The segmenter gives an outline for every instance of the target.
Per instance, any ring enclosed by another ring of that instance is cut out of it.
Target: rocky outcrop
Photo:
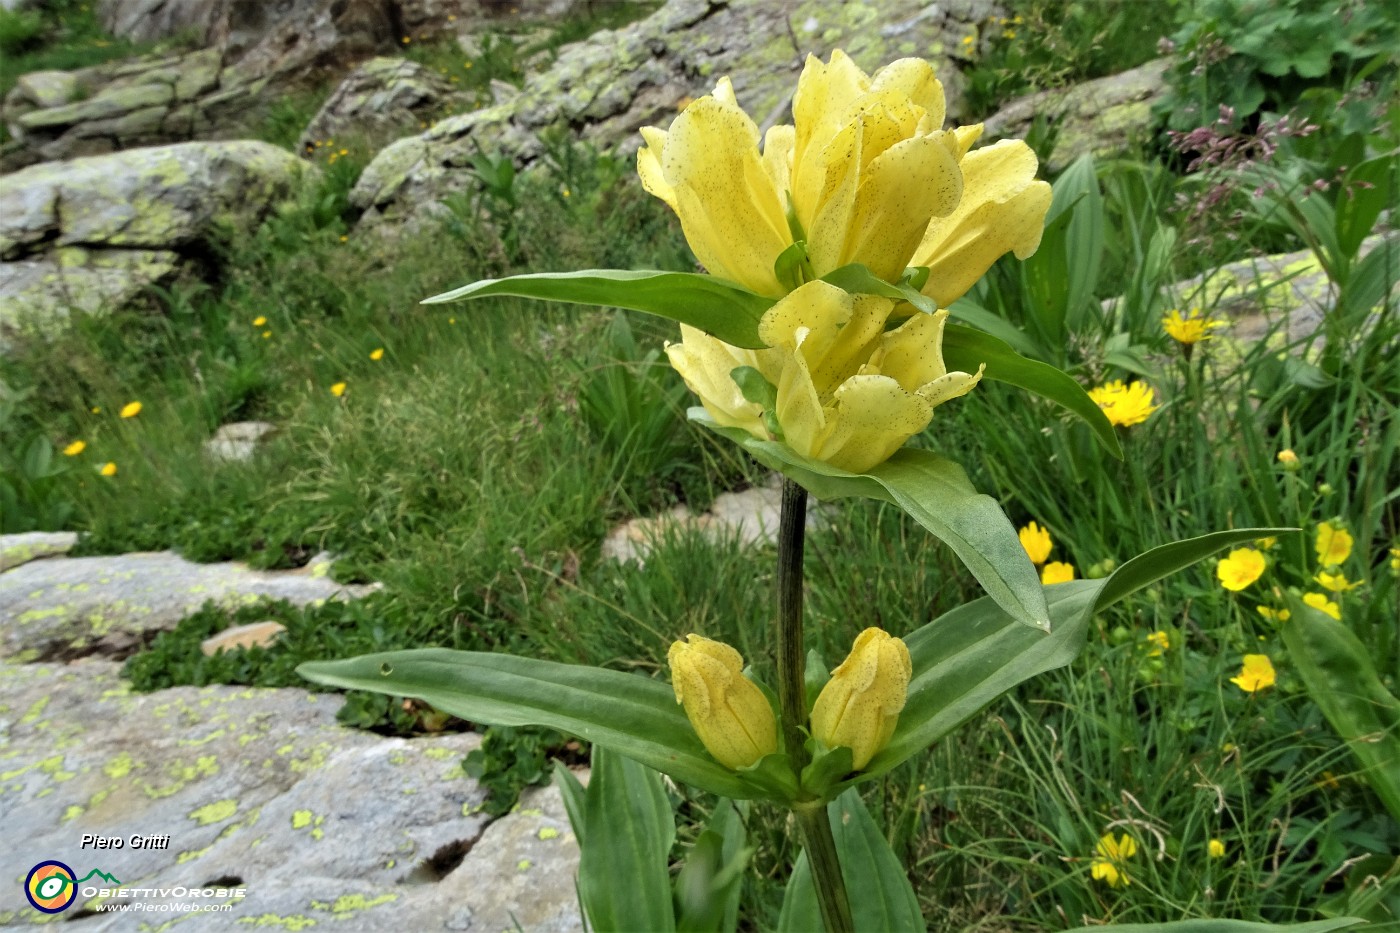
[[[402,139],[379,154],[363,174],[351,199],[372,218],[404,215],[466,186],[468,175],[464,167],[477,149],[496,150],[526,164],[541,153],[538,131],[552,126],[607,147],[620,143],[635,146],[639,126],[668,123],[689,99],[707,92],[721,75],[730,75],[740,102],[761,125],[784,118],[797,74],[808,53],[825,55],[838,46],[869,70],[900,56],[919,55],[933,59],[948,93],[950,115],[961,114],[962,85],[953,57],[962,37],[975,33],[978,24],[1000,12],[995,0],[956,0],[935,4],[912,0],[834,5],[813,0],[672,0],[650,17],[619,30],[602,32],[562,50],[552,68],[528,78],[520,94],[491,107],[443,120],[425,133]]]
[[[299,151],[310,152],[319,143],[341,137],[348,132],[387,142],[417,130],[424,121],[439,114],[451,101],[464,99],[454,94],[451,84],[429,68],[409,60],[383,57],[376,57],[362,64],[343,81],[308,125],[298,144]]]
[[[114,662],[89,658],[73,665],[0,664],[0,805],[7,843],[0,852],[0,872],[9,888],[0,899],[0,927],[49,920],[26,903],[19,885],[37,862],[58,859],[81,877],[100,870],[113,880],[89,879],[91,888],[126,888],[146,919],[190,919],[188,889],[211,889],[194,903],[227,906],[227,911],[200,913],[192,928],[227,932],[263,926],[297,931],[315,926],[342,931],[403,930],[581,930],[574,889],[578,847],[555,789],[526,791],[517,810],[494,821],[482,811],[487,792],[463,773],[459,761],[481,741],[471,733],[407,739],[389,738],[339,727],[334,719],[341,698],[298,689],[176,688],[143,695],[131,692]],[[103,897],[81,894],[63,918],[80,919],[84,928],[105,933],[138,929],[130,913],[81,913],[103,904]],[[94,837],[122,840],[122,848],[94,846]]]
[[[1131,70],[1064,89],[1041,92],[1023,97],[1011,102],[985,121],[986,138],[1024,138],[1037,118],[1044,118],[1055,140],[1049,154],[1042,153],[1042,161],[1050,172],[1058,172],[1085,153],[1106,156],[1123,153],[1135,145],[1146,141],[1153,127],[1152,106],[1166,91],[1164,76],[1170,60],[1160,59]]]
[[[201,142],[149,148],[33,166],[8,176],[0,192],[0,336],[15,330],[22,319],[41,328],[74,308],[96,313],[131,302],[146,286],[169,279],[191,260],[213,262],[215,247],[223,238],[250,229],[278,206],[298,196],[313,167],[284,151],[262,142]]]

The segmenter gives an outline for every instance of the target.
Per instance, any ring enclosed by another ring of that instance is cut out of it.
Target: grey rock
[[[721,75],[730,75],[740,102],[761,126],[784,117],[797,76],[808,52],[826,56],[833,48],[842,48],[868,70],[905,55],[931,56],[947,91],[950,116],[962,116],[962,80],[951,54],[938,51],[956,48],[960,37],[976,30],[975,24],[1002,11],[994,0],[957,0],[931,5],[919,0],[891,0],[877,5],[821,3],[816,0],[671,0],[650,17],[619,30],[602,32],[562,49],[551,68],[528,78],[518,95],[490,107],[442,120],[428,131],[388,146],[366,169],[350,197],[371,220],[413,213],[468,185],[469,173],[463,169],[478,146],[510,156],[525,165],[543,152],[536,134],[545,127],[561,127],[581,139],[606,147],[638,145],[637,129],[644,125],[667,125],[685,100],[708,92]]]
[[[220,426],[211,439],[205,443],[205,452],[215,460],[242,462],[252,459],[260,443],[277,430],[274,424],[258,421],[228,423]]]
[[[0,571],[8,570],[33,560],[66,554],[76,543],[78,535],[74,532],[27,532],[15,534],[0,535]]]
[[[28,660],[103,654],[125,657],[157,632],[170,629],[209,600],[233,607],[258,598],[283,599],[299,604],[335,599],[357,598],[377,589],[378,585],[341,585],[328,578],[325,561],[315,561],[298,571],[258,571],[237,563],[195,564],[171,552],[53,559],[28,563],[0,574],[0,657]]]
[[[310,153],[318,142],[335,139],[349,133],[388,141],[418,128],[429,115],[434,115],[455,97],[450,83],[427,67],[409,60],[377,57],[362,64],[343,81],[308,125],[298,144],[298,151]]]
[[[530,929],[579,930],[573,885],[578,850],[553,789],[526,794],[517,813],[493,822],[480,811],[486,792],[461,772],[460,759],[480,743],[471,733],[398,740],[342,728],[334,721],[340,698],[293,689],[179,688],[144,695],[132,693],[113,662],[89,659],[74,665],[0,665],[0,815],[6,827],[0,876],[21,880],[40,859],[59,859],[84,876],[94,869],[108,872],[129,889],[144,890],[131,899],[149,906],[144,918],[168,921],[188,898],[161,893],[176,887],[242,889],[243,895],[207,898],[232,909],[198,916],[199,930],[246,930],[250,925],[302,929],[314,924],[347,931],[447,929],[468,914],[477,930],[512,929],[511,911]],[[0,888],[0,925],[32,922],[39,915],[25,903],[18,883]],[[83,919],[84,926],[105,932],[135,930],[130,914],[98,914]],[[83,848],[84,834],[123,839],[122,849]],[[134,847],[132,837],[155,838],[157,847]],[[100,902],[80,893],[78,908]],[[428,866],[435,856],[447,874]]]
[[[1041,158],[1050,171],[1059,171],[1084,154],[1111,155],[1123,152],[1132,145],[1146,140],[1153,126],[1152,106],[1166,91],[1164,76],[1170,60],[1159,59],[1132,70],[1061,90],[1045,91],[1019,98],[1004,107],[985,121],[986,139],[1025,137],[1037,117],[1044,117],[1056,133],[1054,149]]]
[[[58,332],[72,310],[94,314],[136,305],[148,294],[149,286],[175,280],[182,267],[181,257],[173,251],[113,249],[88,250],[77,246],[54,250],[42,258],[0,262],[0,355],[6,354],[15,335],[22,332],[42,340]]]
[[[76,79],[71,73],[60,71],[41,71],[23,75],[17,80],[13,93],[33,106],[43,108],[64,106],[69,103],[81,92]]]

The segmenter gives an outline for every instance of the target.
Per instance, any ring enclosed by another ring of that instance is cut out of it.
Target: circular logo
[[[29,872],[25,882],[25,893],[30,904],[38,910],[47,913],[58,913],[68,908],[76,898],[78,892],[74,871],[61,861],[49,860],[35,865]]]

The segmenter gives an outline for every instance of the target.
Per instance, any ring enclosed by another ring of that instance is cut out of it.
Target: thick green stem
[[[805,652],[803,640],[803,559],[807,496],[805,489],[785,478],[783,488],[778,543],[777,671],[785,747],[799,775],[808,762],[802,727],[806,720],[805,673]],[[809,862],[819,907],[827,933],[852,933],[854,927],[848,898],[826,807],[819,801],[792,808]]]

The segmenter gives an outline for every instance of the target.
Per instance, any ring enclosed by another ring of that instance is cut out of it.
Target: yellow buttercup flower
[[[1137,844],[1131,836],[1123,833],[1116,841],[1110,832],[1103,836],[1096,845],[1097,856],[1091,864],[1091,874],[1094,879],[1104,881],[1112,887],[1125,887],[1131,883],[1125,869],[1125,861],[1137,853]]]
[[[1315,581],[1329,591],[1338,593],[1347,591],[1360,586],[1360,582],[1349,582],[1342,572],[1332,573],[1321,571],[1314,577]]]
[[[109,477],[114,476],[118,472],[117,465],[113,462],[107,462],[100,467],[98,472],[105,477]]]
[[[1252,548],[1240,548],[1231,551],[1227,557],[1221,560],[1217,566],[1217,576],[1221,584],[1225,589],[1237,592],[1244,589],[1258,580],[1267,567],[1262,553]]]
[[[1126,386],[1122,380],[1116,380],[1090,390],[1088,395],[1104,412],[1110,423],[1116,426],[1131,426],[1145,421],[1156,409],[1153,389],[1144,382],[1136,381]]]
[[[1048,585],[1073,581],[1075,574],[1075,570],[1072,564],[1062,562],[1051,562],[1044,565],[1041,574],[1041,580],[1043,584]]]
[[[1212,838],[1208,844],[1208,854],[1210,858],[1215,859],[1221,858],[1225,855],[1226,851],[1225,845],[1221,840]]]
[[[141,411],[143,407],[141,401],[132,401],[125,405],[120,411],[120,418],[127,419],[137,416]]]
[[[1265,619],[1272,622],[1283,622],[1288,620],[1291,616],[1290,611],[1286,609],[1278,610],[1262,605],[1256,606],[1258,613]]]
[[[668,657],[675,695],[705,747],[716,760],[727,767],[735,769],[747,768],[778,749],[777,721],[769,702],[757,686],[743,675],[743,660],[738,651],[723,643],[692,634],[670,646]]]
[[[1153,632],[1146,636],[1145,641],[1151,646],[1148,652],[1148,657],[1158,657],[1165,651],[1170,649],[1170,637],[1167,632],[1159,630]]]
[[[85,441],[81,440],[74,440],[63,448],[62,453],[66,456],[76,456],[80,454],[85,450],[87,445]]]
[[[331,394],[338,398],[343,396],[347,389],[347,383],[343,381],[334,383],[330,387]]]
[[[1328,599],[1324,594],[1311,592],[1303,594],[1302,599],[1305,604],[1325,613],[1340,622],[1341,612],[1338,603]]]
[[[1296,453],[1291,449],[1283,449],[1278,452],[1277,459],[1284,469],[1291,472],[1296,471],[1301,468],[1301,463]]]
[[[905,706],[912,667],[909,651],[904,642],[873,626],[858,635],[848,656],[831,674],[831,678],[819,694],[811,712],[811,731],[813,736],[829,747],[850,747],[854,769],[863,768],[877,752],[887,744],[895,729],[899,714]]]
[[[1315,546],[1319,564],[1326,566],[1335,566],[1344,563],[1350,555],[1354,544],[1354,539],[1344,527],[1331,522],[1323,522],[1318,525]]]
[[[1037,525],[1036,521],[1032,521],[1018,531],[1019,540],[1032,562],[1037,565],[1042,564],[1046,561],[1053,546],[1049,531]]]
[[[1246,654],[1243,659],[1240,675],[1229,679],[1243,691],[1250,693],[1275,685],[1276,680],[1276,672],[1270,660],[1266,655],[1258,654]]]
[[[901,59],[868,76],[838,49],[827,63],[809,56],[793,99],[794,124],[773,126],[761,140],[758,128],[737,102],[730,79],[722,77],[711,94],[689,103],[668,129],[642,128],[645,145],[638,153],[638,169],[644,188],[676,211],[693,252],[708,271],[764,295],[778,297],[790,288],[774,274],[774,261],[797,239],[804,240],[814,277],[856,261],[866,265],[879,277],[893,281],[911,264],[935,266],[927,291],[943,305],[950,290],[964,291],[1001,255],[1014,247],[1023,258],[1036,248],[1050,200],[1049,185],[1034,181],[1035,157],[1023,143],[1008,141],[986,149],[995,155],[967,154],[981,126],[944,130],[945,94],[927,61]]]
[[[1209,320],[1202,316],[1200,308],[1193,308],[1184,315],[1178,309],[1173,309],[1162,320],[1162,325],[1167,334],[1180,343],[1186,345],[1194,344],[1203,340],[1209,339],[1211,330],[1224,326],[1223,322]]]
[[[253,327],[263,327],[267,322],[267,317],[260,315],[253,319],[251,323]]]
[[[370,352],[369,357],[372,361],[378,361],[382,359],[385,352],[383,348],[376,348]]]
[[[694,328],[682,326],[682,342],[665,348],[672,364],[718,424],[740,428],[761,439],[771,439],[762,405],[745,397],[733,375],[741,366],[756,369],[775,390],[773,416],[784,443],[797,453],[854,473],[862,473],[887,459],[914,434],[928,426],[935,406],[969,392],[982,375],[945,370],[940,343],[947,312],[914,315],[892,331],[885,328],[895,306],[889,299],[866,295],[854,296],[821,281],[804,284],[771,307],[759,322],[759,336],[769,347],[758,351],[732,347]]]

